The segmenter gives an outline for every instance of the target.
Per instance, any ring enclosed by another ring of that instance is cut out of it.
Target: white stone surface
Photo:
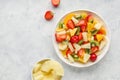
[[[60,62],[63,66],[65,70],[65,75],[62,80],[120,80],[120,9],[120,0],[61,0],[61,5],[57,8],[52,7],[50,0],[0,0],[0,80],[31,80],[31,71],[34,63],[39,60],[43,58],[52,58]],[[61,17],[68,12],[76,10],[80,10],[78,9],[85,9],[92,10],[101,15],[105,20],[107,24],[110,28],[112,34],[111,35],[111,46],[108,53],[107,54],[100,62],[95,65],[88,68],[81,68],[83,69],[75,68],[71,67],[67,65],[60,60],[55,53],[55,51],[52,44],[52,31],[54,30],[55,26]],[[46,10],[50,10],[54,11],[55,15],[53,20],[48,22],[49,21],[44,20],[44,14]]]

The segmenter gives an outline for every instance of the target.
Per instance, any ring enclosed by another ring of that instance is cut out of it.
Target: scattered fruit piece
[[[58,7],[60,3],[60,0],[51,0],[52,4],[54,7]]]
[[[45,15],[44,16],[46,20],[51,20],[54,16],[53,12],[51,11],[46,11]]]

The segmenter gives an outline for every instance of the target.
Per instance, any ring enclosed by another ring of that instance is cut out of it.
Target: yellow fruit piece
[[[66,51],[69,49],[65,49],[67,50],[61,51],[61,52],[63,56],[66,56]]]
[[[103,41],[104,36],[101,34],[97,34],[96,37],[96,38],[99,43],[102,39]]]
[[[87,63],[90,57],[90,55],[85,53],[83,58],[80,57],[79,60],[81,63]]]
[[[101,34],[106,35],[106,31],[105,27],[102,26],[99,31]]]
[[[92,36],[90,32],[87,34],[87,37],[88,41],[91,41],[91,38]]]
[[[89,34],[90,32],[94,27],[94,24],[90,23],[87,23],[87,30]]]
[[[73,28],[75,29],[70,29],[70,35],[73,36],[74,36],[75,32],[76,34],[77,28]]]
[[[81,13],[82,19],[85,19],[86,18],[88,14],[86,12],[82,12],[84,13]]]
[[[56,61],[52,60],[48,60],[50,61],[46,61],[43,65],[42,64],[41,71],[48,73],[52,70],[57,74],[55,75],[62,76],[64,75],[64,71],[62,66]]]
[[[57,27],[56,30],[56,32],[60,32],[64,30],[65,30],[65,29]]]
[[[63,23],[64,21],[65,26],[67,24],[68,20],[69,20],[76,14],[70,13],[67,15],[66,14],[66,18],[65,16]]]
[[[70,35],[68,33],[67,36],[66,40],[70,41],[68,40],[70,40]]]

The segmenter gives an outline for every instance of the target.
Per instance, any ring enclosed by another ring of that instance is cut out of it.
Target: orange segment
[[[99,31],[99,33],[104,34],[102,35],[106,35],[106,31],[105,27],[102,26]]]
[[[66,16],[64,19],[64,24],[66,25],[68,21],[69,20],[76,14],[70,13],[67,15]]]
[[[102,39],[103,41],[104,36],[101,34],[97,34],[96,37],[96,38],[99,43]]]

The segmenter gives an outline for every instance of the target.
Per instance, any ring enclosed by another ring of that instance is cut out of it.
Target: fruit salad
[[[102,21],[92,13],[88,12],[73,12],[66,15],[66,16],[61,19],[56,28],[55,33],[55,38],[60,52],[63,56],[65,58],[71,62],[87,63],[88,62],[95,62],[99,56],[102,50],[105,46],[107,42],[106,37],[106,33],[107,35],[106,29]]]

